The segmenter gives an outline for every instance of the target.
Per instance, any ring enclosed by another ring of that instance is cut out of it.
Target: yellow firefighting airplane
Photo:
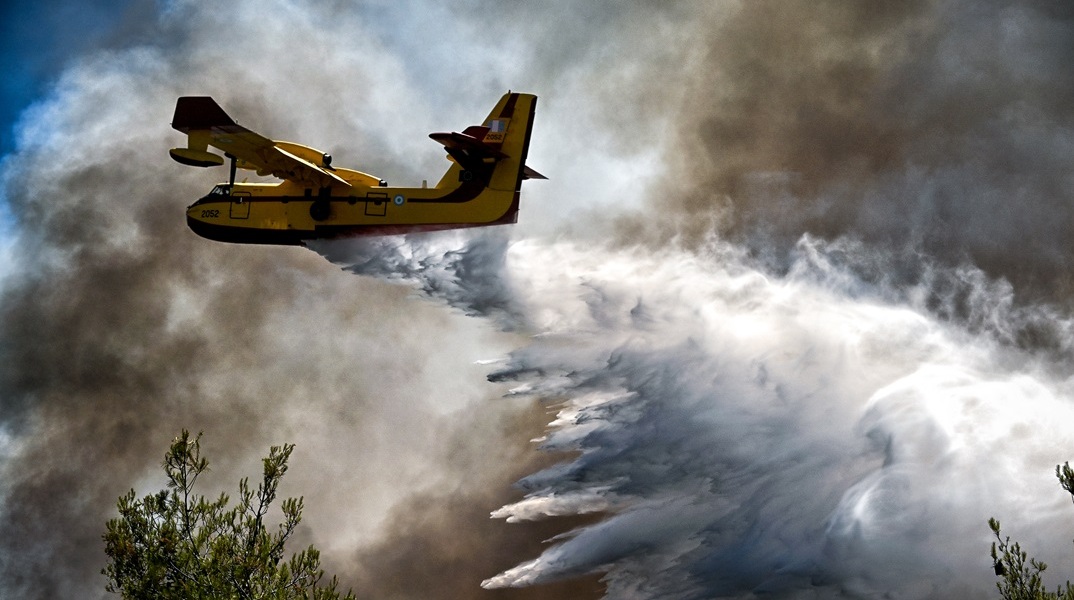
[[[435,187],[405,188],[387,186],[385,181],[362,172],[331,166],[331,155],[301,144],[270,140],[235,123],[211,97],[179,97],[171,126],[188,136],[187,148],[172,148],[170,157],[185,165],[203,167],[224,165],[224,158],[206,149],[210,145],[223,151],[230,160],[230,183],[218,185],[187,209],[187,223],[196,234],[212,240],[237,243],[298,245],[308,240],[365,235],[381,235],[516,223],[522,180],[545,177],[525,165],[537,96],[510,92],[502,97],[482,125],[466,127],[463,132],[434,133],[429,136],[445,146],[451,165]],[[234,183],[237,167],[285,180],[278,183]]]

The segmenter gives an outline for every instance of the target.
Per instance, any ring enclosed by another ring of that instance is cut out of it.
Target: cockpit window
[[[210,193],[210,195],[216,195],[229,196],[231,189],[230,185],[216,185]]]

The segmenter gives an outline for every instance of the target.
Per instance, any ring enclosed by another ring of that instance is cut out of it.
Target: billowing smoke
[[[928,290],[891,289],[867,282],[842,265],[846,250],[807,238],[798,245],[789,274],[776,277],[754,269],[741,249],[713,239],[701,249],[615,250],[591,244],[516,242],[503,253],[497,239],[481,238],[445,251],[442,239],[328,245],[322,252],[338,261],[348,252],[357,259],[351,269],[367,274],[386,268],[454,306],[494,316],[525,315],[513,324],[540,333],[512,355],[490,379],[511,384],[510,396],[539,398],[557,413],[540,447],[576,456],[520,479],[526,498],[492,512],[514,524],[570,515],[607,515],[598,522],[557,537],[554,548],[482,582],[487,589],[529,585],[602,573],[609,597],[718,597],[748,594],[927,598],[987,594],[992,587],[985,522],[997,513],[1017,529],[1045,532],[1060,527],[1067,517],[1050,470],[1074,445],[1074,406],[1069,401],[1068,367],[1036,353],[1019,350],[986,329],[975,332],[942,318],[927,304]],[[1003,286],[988,286],[978,273],[973,290],[982,320],[1014,322]],[[1044,555],[1062,559],[1067,540],[1040,536],[1031,541]],[[1068,347],[1070,322],[1055,327]],[[489,303],[490,290],[510,298]],[[372,249],[385,263],[368,260]],[[474,286],[488,277],[494,287]]]
[[[1049,5],[966,2],[838,3],[758,2],[737,3],[481,3],[435,9],[416,3],[166,5],[155,22],[70,65],[49,95],[23,115],[17,151],[3,161],[4,194],[18,229],[0,303],[0,524],[0,595],[27,598],[103,596],[101,533],[121,493],[159,489],[159,456],[178,429],[204,430],[215,490],[231,489],[270,444],[298,444],[284,493],[307,497],[302,540],[322,548],[326,568],[366,597],[750,597],[953,597],[991,592],[986,519],[993,516],[1062,574],[1069,535],[1056,535],[1069,512],[1050,472],[1071,455],[1071,317],[1068,308],[1070,106],[1070,15]],[[553,180],[525,185],[520,225],[495,231],[340,241],[304,249],[227,246],[203,241],[185,230],[181,208],[214,182],[165,158],[179,136],[166,125],[178,95],[212,94],[243,124],[272,137],[314,144],[350,165],[402,184],[437,175],[445,164],[427,132],[472,124],[507,87],[540,95],[530,162]]]
[[[484,380],[492,368],[484,361],[502,356],[515,344],[513,336],[432,303],[415,301],[406,286],[345,273],[307,249],[226,246],[199,239],[186,230],[182,209],[226,174],[184,169],[167,158],[167,149],[183,141],[168,125],[177,95],[213,94],[241,121],[277,138],[307,140],[333,151],[338,159],[398,180],[445,167],[431,140],[425,152],[413,151],[429,131],[463,127],[482,117],[502,91],[496,81],[456,102],[468,110],[454,119],[410,84],[398,56],[386,50],[366,9],[342,13],[282,3],[266,16],[261,5],[202,6],[176,2],[152,24],[157,42],[88,55],[67,69],[51,93],[23,115],[18,150],[4,161],[4,192],[18,235],[3,289],[0,436],[0,522],[6,534],[0,548],[0,596],[30,598],[104,596],[102,532],[119,496],[132,486],[142,493],[161,488],[159,462],[169,441],[181,428],[205,432],[205,452],[215,463],[207,494],[233,490],[240,476],[255,474],[269,445],[292,441],[298,445],[283,493],[307,496],[302,542],[316,543],[348,586],[375,591],[377,580],[359,580],[354,563],[339,559],[374,541],[412,496],[473,503],[484,525],[489,511],[521,495],[509,485],[522,474],[548,461],[525,442],[541,431],[533,416],[544,412],[531,402],[500,402],[504,389]],[[548,537],[540,530],[520,536],[507,529],[479,532],[447,510],[427,509],[424,522],[458,542],[470,535],[503,540],[498,546],[472,544],[474,569],[456,574],[478,594],[480,580],[528,556],[523,539],[534,545]],[[403,580],[422,565],[396,564]],[[294,44],[277,48],[282,35]]]
[[[703,64],[687,87],[668,186],[659,201],[675,234],[703,241],[714,220],[726,234],[748,245],[754,253],[782,265],[803,232],[830,238],[849,235],[885,251],[921,251],[950,265],[966,262],[1016,283],[1019,296],[1065,299],[1069,292],[1072,228],[1069,198],[1073,181],[1069,164],[1074,122],[1074,75],[1062,66],[1071,62],[1074,10],[1051,2],[925,1],[858,4],[839,2],[746,2],[721,12],[702,42]]]

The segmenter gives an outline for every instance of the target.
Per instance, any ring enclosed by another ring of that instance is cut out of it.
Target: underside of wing
[[[303,187],[320,188],[336,185],[351,186],[348,182],[334,173],[329,165],[330,157],[314,149],[297,144],[273,141],[235,123],[211,97],[179,97],[172,123],[173,128],[188,135],[188,147],[172,149],[170,155],[180,163],[195,166],[211,166],[223,164],[223,158],[206,150],[210,145],[237,159],[240,167],[256,170],[260,175],[270,175],[292,181]]]

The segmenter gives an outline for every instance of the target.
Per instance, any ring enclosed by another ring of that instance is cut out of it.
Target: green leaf
[[[238,503],[231,507],[228,495],[221,493],[213,502],[195,492],[195,485],[210,463],[200,455],[201,432],[193,438],[185,429],[172,442],[162,464],[166,478],[166,489],[138,500],[133,489],[116,501],[119,517],[108,521],[102,538],[110,562],[101,572],[107,577],[106,590],[130,599],[243,598],[308,599],[335,600],[341,597],[335,577],[326,587],[319,584],[325,573],[320,569],[319,552],[312,546],[284,560],[285,546],[301,519],[302,499],[288,498],[280,503],[283,520],[271,535],[263,523],[270,510],[295,445],[272,446],[263,463],[262,479],[255,494],[244,477],[239,483]],[[354,599],[349,591],[343,598]]]

